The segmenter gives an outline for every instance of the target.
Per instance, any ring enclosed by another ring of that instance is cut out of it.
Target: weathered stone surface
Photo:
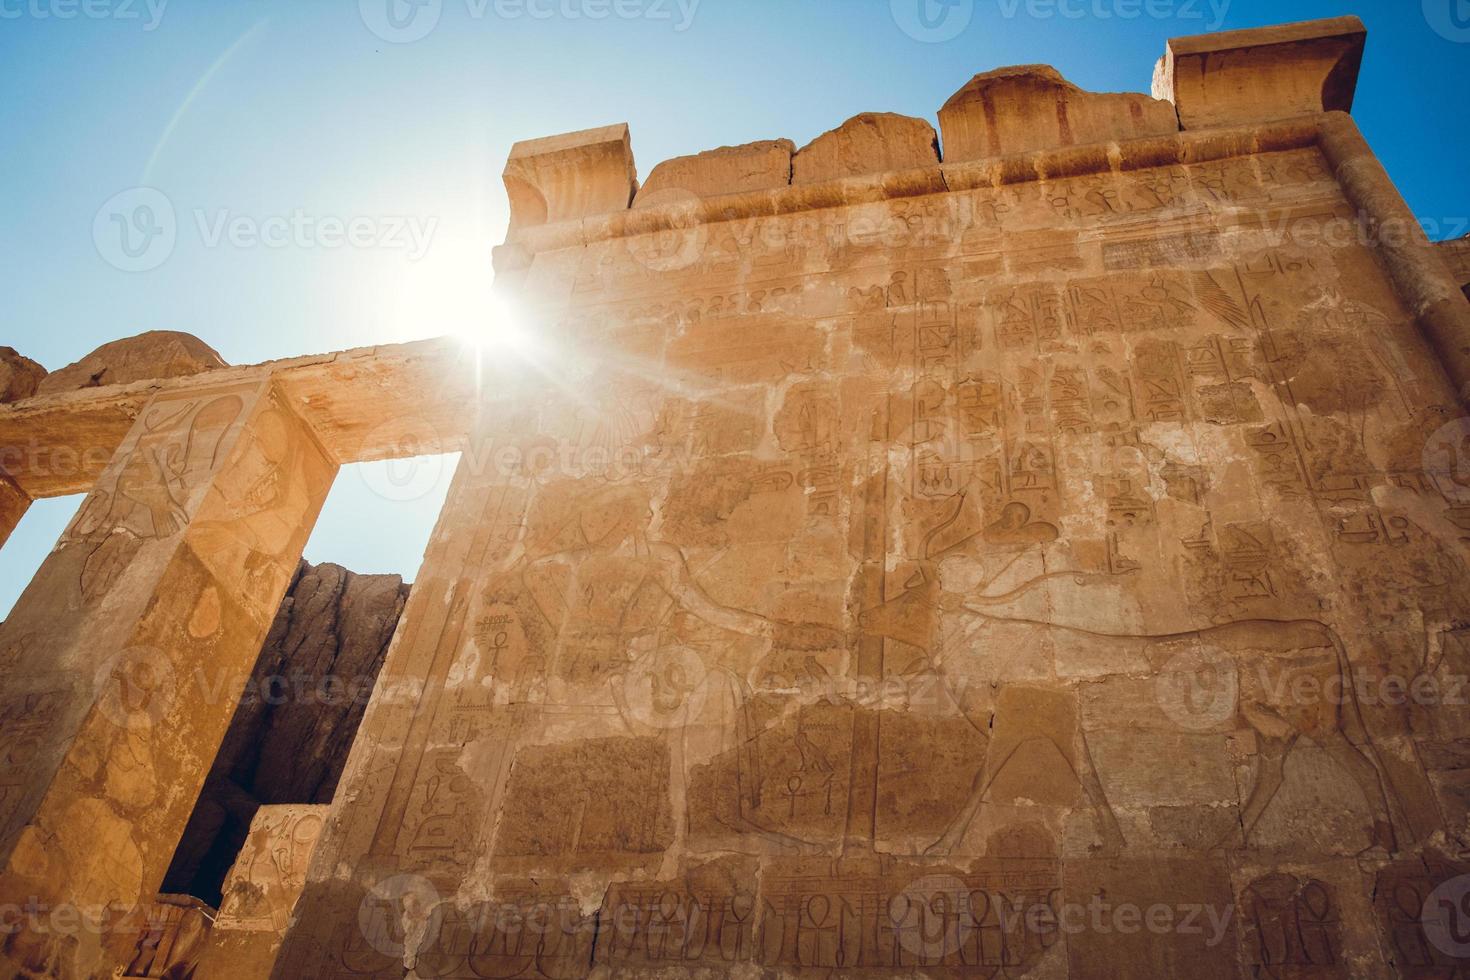
[[[772,189],[789,185],[792,179],[792,159],[796,146],[787,138],[724,147],[661,162],[649,174],[634,201],[634,208],[660,205],[678,200],[680,195],[702,198]]]
[[[549,223],[574,220],[627,209],[638,186],[626,123],[606,127],[521,142],[513,146],[503,176],[511,210],[509,242],[526,229]]]
[[[30,498],[25,494],[7,474],[0,470],[0,547],[4,544],[28,509],[31,502]]]
[[[20,354],[13,347],[0,347],[0,404],[12,402],[27,398],[36,393],[38,385],[47,374],[46,369],[37,362]]]
[[[835,129],[825,133],[797,151],[792,161],[792,185],[804,185],[856,176],[936,166],[939,161],[937,136],[932,125],[925,120],[891,113],[863,113],[848,120]]]
[[[1450,267],[1452,273],[1470,298],[1470,235],[1461,238],[1438,243],[1438,248]]]
[[[263,805],[255,814],[246,840],[224,884],[223,897],[193,980],[251,980],[268,977],[281,941],[289,924],[292,910],[305,882],[310,860],[329,809],[324,805]]]
[[[171,866],[166,887],[219,902],[220,882],[259,821],[257,807],[284,804],[326,804],[332,799],[348,753],[410,590],[397,575],[358,575],[330,562],[313,566],[303,560],[276,615]]]
[[[1182,127],[1189,130],[1252,123],[1330,111],[1348,111],[1352,106],[1366,39],[1366,29],[1356,16],[1171,39],[1155,70],[1153,91],[1156,98],[1170,100],[1177,108]]]
[[[1181,132],[1141,96],[1092,96],[1036,70],[985,76],[950,112],[961,160],[920,168],[729,192],[761,168],[714,156],[685,170],[709,183],[665,187],[689,208],[654,202],[518,226],[497,267],[539,343],[529,359],[502,350],[473,364],[444,344],[229,370],[136,393],[115,387],[0,406],[0,435],[47,451],[131,425],[87,507],[0,633],[0,817],[0,901],[152,901],[245,681],[199,686],[189,671],[220,663],[250,673],[336,460],[446,444],[465,453],[335,792],[287,932],[226,961],[277,976],[934,978],[1447,976],[1462,959],[1458,942],[1470,795],[1470,496],[1465,492],[1470,313],[1445,257],[1424,238],[1323,233],[1323,220],[1405,228],[1414,219],[1345,113]],[[94,976],[132,954],[23,928],[0,947],[21,975]],[[351,586],[304,572],[271,649],[317,651]],[[291,710],[250,722],[272,754],[306,745],[300,783],[315,793],[331,739]],[[15,487],[57,486],[22,458]],[[444,431],[407,440],[414,412]],[[397,609],[399,588],[384,585],[374,606]]]
[[[1043,65],[1024,65],[980,73],[950,98],[939,112],[944,162],[951,163],[1064,147],[1133,139],[1176,132],[1179,128],[1172,105],[1142,94],[1102,94],[1086,92],[1064,79],[1056,69]]]
[[[123,963],[113,975],[121,980],[181,980],[195,976],[208,944],[213,909],[190,896],[165,894],[134,912],[120,932],[134,941]]]
[[[78,361],[51,373],[39,381],[36,394],[46,395],[90,387],[128,383],[138,381],[183,377],[228,366],[215,351],[195,336],[175,331],[149,331],[129,338],[105,344]]]
[[[154,901],[202,783],[337,468],[271,385],[257,382],[182,391],[165,386],[152,399],[28,589],[0,628],[0,645],[8,679],[0,715],[6,752],[0,805],[0,896],[27,896],[45,908],[128,909]],[[131,956],[124,930],[12,936],[4,955],[36,974],[70,977],[102,976]]]

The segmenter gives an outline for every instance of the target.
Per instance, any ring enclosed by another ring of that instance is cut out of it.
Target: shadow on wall
[[[332,563],[313,565],[302,561],[282,603],[178,847],[162,887],[164,893],[189,894],[219,908],[223,882],[243,845],[256,810],[266,804],[326,804],[331,800],[410,589],[398,575],[358,575]]]

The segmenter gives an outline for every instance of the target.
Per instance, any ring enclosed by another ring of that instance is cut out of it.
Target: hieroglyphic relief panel
[[[539,311],[574,389],[500,391],[516,408],[480,432],[481,448],[539,441],[576,460],[594,443],[638,462],[460,474],[384,676],[422,685],[370,708],[343,787],[348,799],[307,892],[312,910],[287,943],[277,975],[579,977],[598,965],[631,977],[753,964],[776,975],[1105,976],[1107,963],[1167,961],[1176,975],[1336,977],[1348,954],[1383,957],[1367,900],[1377,868],[1444,829],[1461,733],[1373,695],[1381,681],[1448,669],[1464,609],[1463,507],[1418,454],[1455,402],[1368,247],[1306,242],[1295,224],[1350,211],[1315,149],[708,224],[535,259],[574,271]],[[1189,906],[1213,928],[1156,935],[1059,924],[1100,897],[1142,909]],[[1285,854],[1294,870],[1232,885],[1232,860]],[[1352,860],[1363,868],[1356,893],[1313,866]]]
[[[74,680],[44,735],[37,735],[19,807],[9,815],[18,832],[8,841],[0,891],[35,896],[43,903],[99,907],[150,900],[161,882],[187,818],[337,467],[272,385],[258,383],[157,397],[144,409],[110,467],[37,577],[57,586],[47,595],[33,589],[3,628],[23,636],[35,616],[75,609],[74,630],[48,633],[45,649]],[[74,949],[49,948],[44,956],[77,959],[61,969],[85,976],[88,958],[106,955],[84,944]]]
[[[0,801],[6,853],[18,827],[38,798],[89,705],[93,675],[105,666],[107,646],[86,638],[107,635],[114,618],[134,614],[149,597],[150,589],[114,589],[124,572],[146,578],[157,574],[199,502],[197,491],[221,461],[238,433],[238,422],[255,393],[247,388],[195,394],[159,396],[147,405],[93,492],[89,494],[53,552],[0,631],[8,691],[15,702],[3,731],[11,748],[0,781],[6,788]]]

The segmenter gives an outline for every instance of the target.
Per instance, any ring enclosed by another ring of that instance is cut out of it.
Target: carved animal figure
[[[1054,646],[1083,643],[1111,662],[1147,663],[1156,674],[1172,663],[1210,664],[1221,674],[1233,699],[1213,722],[1233,721],[1256,732],[1261,746],[1258,766],[1240,818],[1246,841],[1283,781],[1286,756],[1303,736],[1325,749],[1357,782],[1374,813],[1374,842],[1391,851],[1396,848],[1395,835],[1394,801],[1375,747],[1369,740],[1362,749],[1347,736],[1348,727],[1363,732],[1360,708],[1354,695],[1349,662],[1341,640],[1329,626],[1313,620],[1248,620],[1169,634],[1135,635],[1090,630],[1026,617],[1015,610],[1022,593],[1051,578],[1087,579],[1084,573],[1056,573],[1038,578],[1000,597],[966,596],[943,590],[936,561],[924,558],[900,595],[859,615],[861,629],[923,649],[935,668],[948,677],[966,674],[965,650],[944,649],[942,618],[970,617],[982,627],[999,624],[1033,628]],[[1106,839],[1116,843],[1116,824],[1085,746],[1079,754],[1077,776],[1098,817]],[[948,851],[958,844],[980,807],[995,775],[979,776],[962,811],[931,851]],[[1309,688],[1322,696],[1302,697],[1301,676],[1314,679]],[[969,718],[982,731],[989,729],[989,718]],[[977,708],[958,702],[968,715]]]

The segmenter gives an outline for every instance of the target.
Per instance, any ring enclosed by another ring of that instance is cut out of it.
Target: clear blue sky
[[[1415,210],[1449,232],[1470,215],[1470,131],[1458,112],[1470,85],[1470,2],[1449,0],[951,0],[965,28],[947,42],[916,41],[892,7],[935,0],[475,0],[347,0],[0,0],[0,259],[7,299],[0,339],[55,370],[108,340],[155,328],[186,330],[206,339],[231,363],[440,335],[478,316],[489,277],[489,248],[502,238],[507,212],[498,176],[512,141],[623,121],[629,122],[641,173],[666,157],[762,138],[789,137],[800,145],[861,110],[929,116],[975,73],[1011,63],[1047,62],[1087,89],[1148,91],[1153,64],[1169,37],[1356,12],[1371,32],[1355,116]],[[363,481],[342,477],[307,554],[368,570],[414,572],[441,490],[391,507]],[[142,256],[145,272],[119,269],[134,261],[109,244],[104,202],[141,185],[157,190],[176,214],[172,250]],[[50,546],[70,511],[37,505],[0,564],[0,610]],[[363,219],[361,247],[339,245],[319,221]],[[393,229],[391,218],[408,218],[420,238]],[[302,232],[286,231],[293,214],[312,223]],[[250,239],[254,234],[285,234],[271,247]],[[229,221],[246,229],[231,242]],[[402,28],[385,18],[391,2]]]

